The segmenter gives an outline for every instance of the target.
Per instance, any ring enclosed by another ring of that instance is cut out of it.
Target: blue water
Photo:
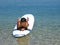
[[[60,10],[59,6],[55,7],[57,6],[20,6],[22,7],[10,8],[0,8],[0,44],[3,45],[17,45],[17,43],[20,44],[23,42],[25,45],[26,42],[26,44],[27,45],[60,45]],[[14,38],[11,34],[12,34],[12,32],[17,20],[17,18],[23,16],[25,14],[33,14],[35,18],[35,23],[33,29],[33,31],[31,31],[30,35],[26,37],[21,39],[22,38],[18,39]],[[27,42],[27,38],[29,38],[28,40]],[[24,40],[21,42],[20,40]],[[25,41],[24,43],[23,41]]]

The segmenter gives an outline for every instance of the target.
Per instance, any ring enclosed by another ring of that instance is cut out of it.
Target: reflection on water
[[[18,45],[28,45],[28,43],[29,35],[19,38],[17,38]]]

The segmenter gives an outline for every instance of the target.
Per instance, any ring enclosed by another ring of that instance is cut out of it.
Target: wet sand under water
[[[17,38],[17,44],[20,45],[28,45],[29,37],[29,35],[23,37]]]

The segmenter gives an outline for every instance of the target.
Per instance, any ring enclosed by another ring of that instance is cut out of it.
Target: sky
[[[27,6],[31,5],[29,6],[33,5],[60,5],[59,2],[60,4],[60,1],[58,0],[0,0],[0,7],[13,6]]]

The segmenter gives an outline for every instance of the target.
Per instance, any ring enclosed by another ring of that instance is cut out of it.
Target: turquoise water
[[[20,6],[22,7],[10,8],[1,8],[0,11],[0,44],[3,45],[15,45],[19,44],[20,45],[20,44],[25,45],[60,45],[60,11],[59,7],[53,6]],[[17,39],[19,38],[15,38],[11,35],[14,27],[16,23],[18,17],[20,17],[24,15],[25,14],[33,14],[35,18],[35,23],[33,29],[30,34],[22,38]]]

